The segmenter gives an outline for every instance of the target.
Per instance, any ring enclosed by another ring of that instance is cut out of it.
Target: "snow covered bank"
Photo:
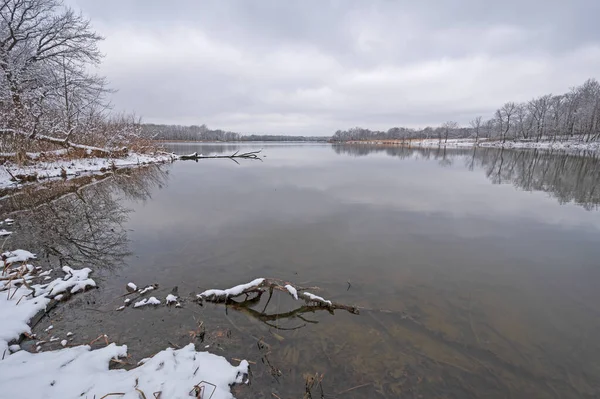
[[[171,162],[176,159],[176,156],[168,154],[159,154],[155,155],[137,154],[134,153],[122,158],[82,158],[70,160],[40,161],[28,166],[19,166],[15,164],[6,164],[0,167],[0,188],[15,187],[19,185],[12,180],[20,177],[24,180],[30,180],[34,177],[38,180],[74,176],[80,175],[84,173],[107,171],[117,168],[128,167],[147,164],[151,164]]]
[[[67,295],[74,294],[97,285],[89,276],[91,271],[88,267],[78,271],[64,265],[63,270],[66,274],[63,278],[49,279],[50,271],[43,271],[38,267],[33,266],[28,262],[35,259],[35,255],[30,252],[19,249],[2,253],[0,280],[0,338],[0,353],[4,354],[8,352],[9,342],[18,339],[21,334],[25,333],[30,334],[31,330],[28,323],[38,313],[45,310],[51,300],[61,300]]]
[[[248,374],[248,363],[244,360],[236,367],[231,365],[225,358],[205,352],[197,352],[192,343],[178,350],[168,348],[158,353],[133,370],[108,370],[111,359],[127,356],[127,347],[111,344],[104,348],[92,350],[87,345],[36,354],[21,351],[11,355],[0,362],[0,384],[2,388],[0,396],[8,398],[27,398],[35,396],[54,399],[101,398],[110,393],[120,393],[114,397],[133,399],[158,397],[168,399],[199,397],[217,399],[233,399],[229,385],[245,382]],[[204,391],[202,396],[195,396],[195,386]]]
[[[250,365],[243,359],[238,366],[231,365],[225,358],[205,352],[197,352],[192,343],[178,350],[168,348],[143,361],[141,365],[131,370],[110,369],[111,362],[127,355],[127,345],[108,344],[104,348],[92,350],[89,345],[68,347],[73,341],[73,334],[69,332],[64,338],[52,336],[48,342],[60,342],[62,349],[52,351],[40,352],[45,342],[32,335],[29,323],[36,315],[70,296],[96,286],[95,281],[89,277],[92,271],[88,268],[77,270],[66,266],[62,267],[65,277],[52,279],[52,270],[44,270],[31,264],[37,257],[27,250],[19,249],[2,253],[0,263],[0,383],[0,397],[15,399],[37,396],[49,399],[64,399],[118,397],[127,399],[150,398],[179,398],[198,397],[218,399],[231,399],[230,385],[247,382]],[[36,353],[26,352],[16,342],[23,333],[36,341]],[[153,297],[145,300],[148,304],[159,305],[160,301]],[[167,302],[177,302],[175,295],[168,295]],[[50,325],[44,332],[48,333],[54,328]]]
[[[554,142],[548,141],[537,142],[531,141],[507,141],[503,143],[499,141],[488,141],[480,142],[479,146],[483,147],[508,148],[538,149],[553,150],[578,151],[600,151],[600,142],[590,142],[588,143],[577,140],[575,141],[564,141],[560,142],[558,141]]]
[[[512,148],[576,151],[600,151],[600,142],[583,142],[579,140],[549,141],[542,141],[538,142],[532,141],[515,141],[507,140],[504,144],[499,140],[490,140],[482,139],[476,143],[474,139],[448,139],[447,141],[436,139],[424,139],[422,140],[416,140],[404,141],[400,140],[372,141],[364,141],[352,142],[352,144],[392,145],[401,145],[405,146],[433,148],[442,147],[467,148],[476,146],[488,148]]]

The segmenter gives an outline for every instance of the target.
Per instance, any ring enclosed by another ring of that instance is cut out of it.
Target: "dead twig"
[[[109,393],[105,395],[100,398],[100,399],[104,399],[110,396],[123,396],[126,394],[124,393]]]
[[[136,386],[135,390],[141,395],[142,399],[147,399],[147,398],[144,392],[138,388]]]
[[[193,388],[189,393],[191,397],[193,393],[194,395],[192,396],[198,399],[211,399],[215,392],[217,388],[216,385],[209,382],[203,380],[196,384]],[[205,386],[200,384],[207,384],[212,386],[213,390],[208,398],[204,398]]]
[[[102,334],[95,339],[91,341],[88,345],[92,345],[98,341],[102,339],[104,339],[107,347],[109,344],[108,338],[106,334]]]
[[[337,393],[337,395],[341,395],[360,388],[371,385],[371,383],[365,383],[342,391]]]

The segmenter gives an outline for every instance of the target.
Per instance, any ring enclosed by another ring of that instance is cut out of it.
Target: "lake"
[[[600,158],[592,155],[492,149],[423,149],[355,145],[250,143],[246,144],[171,144],[167,148],[182,155],[191,152],[229,154],[239,150],[262,150],[262,160],[208,159],[148,167],[91,180],[55,183],[42,190],[31,190],[4,208],[37,207],[16,217],[15,246],[36,251],[41,262],[57,267],[63,264],[93,267],[100,289],[76,297],[54,309],[35,329],[40,333],[52,323],[55,335],[74,330],[77,343],[88,343],[102,334],[129,347],[131,365],[167,346],[182,346],[190,342],[229,359],[244,358],[252,363],[252,385],[233,388],[236,398],[476,398],[594,398],[600,396],[600,211]],[[316,294],[340,303],[361,307],[359,316],[342,310],[293,312],[302,305],[286,295],[276,292],[268,304],[266,295],[250,307],[193,303],[193,295],[209,288],[226,288],[261,277],[277,278],[303,286],[317,286]],[[181,309],[162,307],[114,311],[122,304],[126,283],[159,284],[153,295],[162,300],[174,287],[185,301]]]

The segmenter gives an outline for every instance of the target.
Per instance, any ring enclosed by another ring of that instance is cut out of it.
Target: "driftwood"
[[[0,129],[0,133],[10,134],[23,136],[33,140],[51,143],[69,149],[75,149],[84,150],[91,153],[92,155],[101,156],[121,156],[126,155],[128,151],[126,147],[120,148],[103,148],[74,143],[69,140],[69,135],[63,139],[35,133],[31,134],[15,129]]]
[[[181,155],[177,158],[180,160],[194,160],[196,161],[200,159],[230,159],[234,160],[237,158],[260,160],[261,159],[258,155],[262,150],[248,152],[239,154],[239,150],[234,153],[230,155],[203,155],[196,152],[188,155]]]
[[[235,305],[239,308],[242,303],[234,301],[231,299],[244,295],[246,296],[246,300],[255,301],[257,297],[249,299],[249,294],[255,294],[259,297],[268,290],[270,294],[267,303],[269,302],[273,292],[275,290],[287,293],[296,299],[303,299],[308,305],[299,309],[303,309],[298,312],[290,312],[289,317],[299,313],[303,313],[320,309],[324,309],[332,312],[337,309],[345,310],[353,314],[359,314],[359,307],[350,306],[330,301],[312,294],[306,291],[317,287],[298,287],[290,283],[275,279],[258,279],[253,282],[244,285],[245,288],[231,292],[232,289],[228,290],[209,290],[197,295],[197,301],[201,302],[204,301],[216,303],[223,303]],[[291,291],[288,287],[292,287]],[[270,319],[267,315],[266,319]],[[296,296],[293,293],[295,290]]]

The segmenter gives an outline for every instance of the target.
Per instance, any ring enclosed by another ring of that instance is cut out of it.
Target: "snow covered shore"
[[[42,352],[44,342],[33,335],[28,324],[32,318],[47,308],[54,301],[63,301],[74,295],[96,286],[95,281],[89,277],[92,272],[88,267],[78,270],[63,266],[64,277],[52,278],[53,271],[34,266],[36,256],[29,251],[18,249],[2,253],[0,264],[0,392],[0,398],[14,399],[36,397],[51,399],[101,398],[111,394],[116,397],[131,399],[158,397],[165,398],[211,397],[215,399],[231,399],[230,385],[246,382],[249,371],[248,362],[244,360],[237,366],[231,365],[225,358],[205,352],[196,351],[194,345],[190,344],[178,350],[168,348],[143,361],[141,365],[131,370],[108,369],[112,360],[127,356],[127,345],[110,344],[103,348],[92,350],[89,345],[71,346],[74,341],[73,334],[69,333],[61,340],[62,349]],[[36,341],[36,354],[21,349],[18,340],[23,333]],[[12,218],[2,222],[9,229],[12,224]],[[50,341],[58,341],[62,337],[52,337]]]
[[[122,158],[98,158],[96,157],[86,158],[45,161],[40,160],[29,166],[20,166],[13,164],[7,164],[0,166],[0,188],[17,187],[19,183],[14,182],[14,177],[31,177],[35,176],[37,180],[76,176],[84,173],[108,171],[117,168],[128,167],[140,165],[171,162],[177,158],[175,155],[167,154],[158,154],[152,155],[132,153]]]
[[[424,139],[422,140],[415,140],[405,141],[399,140],[367,141],[354,141],[349,143],[354,144],[391,145],[399,145],[417,147],[437,148],[438,147],[461,148],[471,148],[476,146],[486,148],[504,148],[527,149],[559,150],[572,151],[600,151],[600,142],[583,142],[579,140],[551,141],[542,141],[538,142],[532,141],[515,141],[507,140],[504,144],[499,140],[481,140],[476,143],[474,139],[448,139],[446,143],[443,139],[440,143],[439,139]]]

